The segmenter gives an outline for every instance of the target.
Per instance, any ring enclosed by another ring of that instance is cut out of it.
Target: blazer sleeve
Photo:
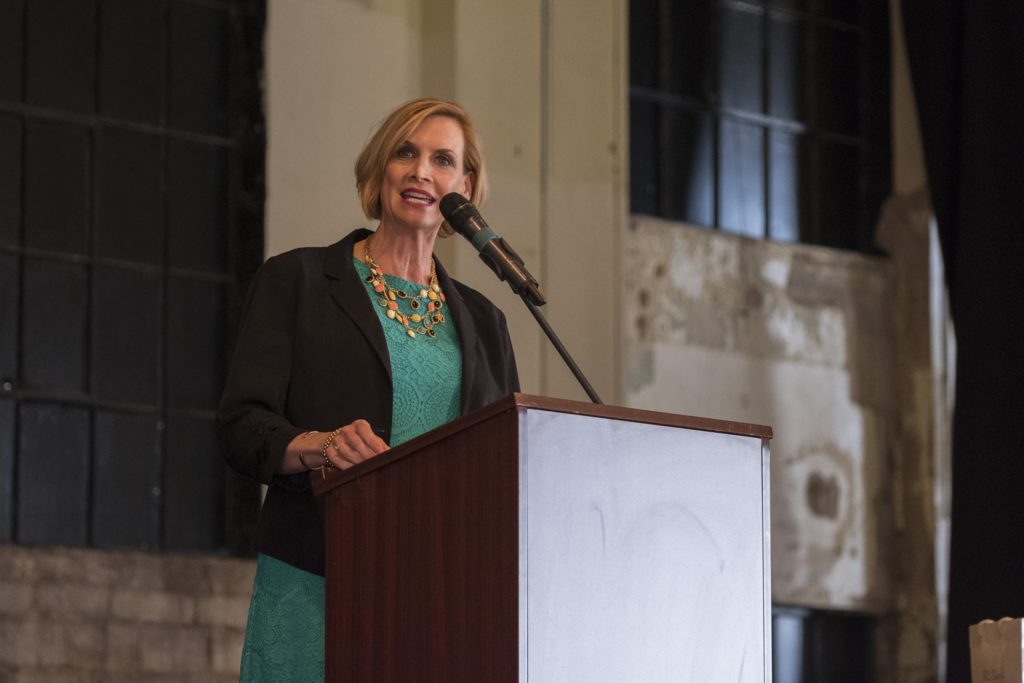
[[[285,261],[277,257],[267,261],[255,275],[245,301],[235,347],[216,421],[218,438],[226,461],[236,471],[267,484],[276,483],[291,487],[302,487],[294,476],[280,477],[275,474],[288,444],[303,431],[285,418],[294,342],[294,317],[300,292],[298,272],[289,274]]]

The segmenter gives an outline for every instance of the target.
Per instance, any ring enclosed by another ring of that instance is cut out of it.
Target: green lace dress
[[[324,674],[324,579],[262,554],[258,560],[242,656],[240,680],[244,682],[287,681],[296,683],[322,681]],[[404,327],[386,316],[386,309],[377,304],[377,294],[368,288],[384,332],[390,357],[393,381],[392,447],[456,418],[460,411],[461,355],[455,326],[449,321],[435,327],[436,337],[408,337]],[[385,275],[388,284],[396,289],[418,291],[425,286]],[[358,274],[365,281],[370,271],[362,261],[352,259]]]

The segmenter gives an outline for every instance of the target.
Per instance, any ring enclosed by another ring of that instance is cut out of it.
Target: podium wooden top
[[[528,409],[565,413],[706,431],[769,439],[773,436],[771,427],[767,426],[733,421],[696,417],[538,396],[518,393],[513,393],[481,409],[432,430],[360,464],[344,470],[314,471],[309,475],[314,494],[321,495],[365,474],[385,466],[410,454],[499,414],[513,410]]]

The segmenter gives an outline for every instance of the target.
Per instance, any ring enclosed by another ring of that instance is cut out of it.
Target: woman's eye
[[[412,148],[407,146],[403,146],[398,149],[395,155],[400,158],[411,158],[415,156],[415,152]]]
[[[451,158],[445,155],[440,155],[436,158],[438,163],[443,166],[452,166],[453,162]]]

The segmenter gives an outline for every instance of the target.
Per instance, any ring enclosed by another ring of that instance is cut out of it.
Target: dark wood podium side
[[[510,681],[516,678],[518,655],[518,519],[516,405],[508,399],[480,413],[459,420],[409,442],[361,466],[327,476],[317,484],[318,493],[330,491],[326,511],[326,583],[327,587],[326,672],[327,681]]]
[[[664,431],[742,436],[744,460],[756,459],[747,468],[748,534],[725,530],[729,548],[738,534],[752,551],[743,557],[745,575],[727,580],[744,583],[740,602],[753,604],[747,631],[730,626],[728,632],[747,661],[737,664],[743,681],[759,681],[770,656],[762,651],[771,626],[767,614],[767,529],[766,468],[768,428],[514,394],[349,470],[312,475],[316,494],[326,496],[326,681],[489,681],[564,680],[569,671],[585,680],[621,680],[622,672],[600,675],[602,653],[626,667],[635,680],[665,680],[664,672],[704,650],[712,668],[733,655],[717,652],[699,635],[681,656],[658,640],[660,614],[633,625],[625,640],[640,639],[669,658],[659,670],[657,662],[631,661],[607,646],[620,620],[667,600],[685,612],[691,598],[657,582],[681,578],[658,569],[650,582],[654,595],[637,597],[616,581],[646,584],[645,562],[637,562],[635,536],[629,542],[627,564],[615,566],[615,519],[602,520],[599,549],[594,550],[592,529],[579,527],[582,517],[562,511],[561,491],[587,490],[582,505],[613,510],[633,530],[666,515],[642,511],[648,491],[660,510],[676,490],[660,491],[660,478],[679,479],[665,469],[685,466],[673,446],[641,444],[632,465],[616,464],[619,453],[603,455],[601,443],[622,452],[619,434],[634,443],[633,429],[666,443]],[[674,564],[689,551],[684,526],[658,526],[652,533],[655,565]],[[602,490],[619,485],[646,468],[651,471],[634,482],[629,501],[601,502]],[[577,439],[588,452],[564,458]],[[575,594],[574,577],[581,577],[590,587]],[[648,460],[644,453],[661,449],[659,460]],[[607,569],[592,568],[604,552]],[[689,665],[692,674],[710,670]],[[628,604],[614,605],[620,594]],[[589,475],[592,454],[596,475]]]

